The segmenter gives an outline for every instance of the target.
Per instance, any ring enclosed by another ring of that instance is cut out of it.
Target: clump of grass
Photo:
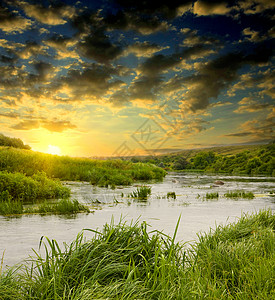
[[[176,195],[175,192],[168,192],[167,195],[168,200],[170,198],[176,199]]]
[[[24,211],[24,213],[32,213],[47,214],[51,213],[52,214],[75,214],[81,212],[90,212],[88,208],[84,205],[80,203],[75,199],[74,200],[68,199],[62,199],[56,203],[51,203],[47,202],[39,203],[37,206],[29,208]]]
[[[151,187],[143,186],[139,187],[141,188],[137,188],[137,190],[132,192],[130,195],[130,197],[135,198],[141,200],[147,200],[149,195],[151,195]]]
[[[23,214],[23,205],[21,201],[1,201],[0,204],[0,215],[12,215]]]
[[[206,198],[208,200],[215,199],[219,198],[219,193],[218,192],[214,192],[212,193],[206,193],[205,199]]]
[[[253,199],[255,197],[253,193],[252,192],[238,191],[230,191],[229,193],[229,191],[223,195],[228,198],[238,198],[249,199]]]

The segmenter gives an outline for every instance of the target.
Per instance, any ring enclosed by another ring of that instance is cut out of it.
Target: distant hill
[[[28,145],[25,145],[21,139],[17,138],[13,138],[6,136],[5,135],[0,133],[0,146],[5,146],[17,148],[30,150],[32,148]]]

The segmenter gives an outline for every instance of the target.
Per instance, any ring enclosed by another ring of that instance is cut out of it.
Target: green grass
[[[28,150],[4,147],[0,147],[0,171],[17,172],[23,173],[28,176],[32,176],[39,172],[43,172],[50,178],[59,178],[60,180],[81,181],[86,181],[99,186],[113,187],[116,185],[129,185],[136,181],[149,180],[162,180],[166,173],[163,169],[157,167],[152,164],[146,163],[134,163],[127,161],[117,159],[103,160],[96,160],[81,158],[74,158],[40,153]]]
[[[34,202],[38,199],[48,199],[65,198],[70,196],[70,189],[61,185],[59,181],[47,178],[46,173],[38,173],[31,176],[25,176],[24,174],[16,172],[17,173],[1,172],[0,170],[0,202],[13,201],[20,201],[23,203]]]
[[[77,300],[92,299],[230,299],[275,299],[275,217],[270,210],[260,212],[249,216],[245,215],[240,218],[238,222],[218,227],[206,234],[199,235],[197,242],[185,249],[181,243],[175,242],[176,233],[179,225],[178,221],[174,235],[170,237],[157,231],[150,231],[146,223],[132,223],[106,224],[101,232],[91,230],[95,237],[88,240],[84,239],[83,232],[78,235],[75,241],[61,249],[57,242],[42,236],[40,246],[43,255],[36,251],[31,264],[23,264],[18,271],[9,270],[5,273],[0,275],[0,299],[73,299]]]
[[[219,193],[217,192],[213,192],[211,193],[206,193],[205,199],[206,198],[208,200],[215,199],[219,198]]]
[[[80,203],[76,200],[66,199],[62,199],[56,202],[44,201],[40,203],[26,207],[25,208],[21,201],[12,201],[0,202],[0,215],[9,215],[36,214],[74,214],[82,212],[86,212],[88,213],[91,211],[86,206]]]
[[[136,189],[138,190],[133,191],[129,196],[136,199],[142,200],[146,200],[149,198],[147,197],[151,195],[151,187],[143,186],[140,187]]]
[[[238,191],[229,191],[223,195],[228,198],[238,198],[249,199],[253,199],[255,197],[253,193],[252,192]]]

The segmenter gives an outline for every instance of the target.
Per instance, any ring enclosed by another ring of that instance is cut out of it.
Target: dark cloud
[[[105,34],[102,30],[97,30],[92,32],[82,41],[78,44],[78,48],[81,54],[88,58],[95,60],[101,63],[107,63],[115,59],[122,53],[122,49],[121,47],[110,42],[110,40]]]
[[[143,76],[141,77],[140,77],[132,83],[128,90],[129,90],[129,95],[131,100],[141,99],[142,100],[150,100],[155,101],[159,92],[158,88],[163,81],[163,78],[160,76],[151,76],[153,77],[147,76]]]
[[[165,18],[170,19],[174,18],[179,15],[183,12],[191,8],[193,1],[187,0],[172,0],[168,1],[164,0],[154,1],[147,0],[143,1],[129,0],[113,0],[114,4],[115,3],[122,9],[132,13],[141,14],[153,15],[158,14]]]
[[[186,103],[193,112],[201,109],[205,109],[208,107],[210,98],[217,98],[221,91],[229,86],[233,82],[239,78],[238,70],[245,65],[257,65],[267,63],[272,56],[273,52],[271,48],[262,44],[261,47],[257,47],[248,54],[244,52],[235,52],[224,55],[217,58],[202,66],[199,70],[198,74],[183,78],[176,78],[179,84],[186,84],[190,86],[187,98]]]
[[[128,30],[132,30],[138,32],[142,34],[147,35],[160,31],[166,31],[170,28],[167,22],[158,18],[157,16],[153,15],[139,15],[138,12],[132,14],[128,12],[120,11],[115,15],[108,15],[104,18],[104,22],[109,30],[112,29]]]
[[[69,94],[67,100],[91,100],[100,99],[108,93],[112,89],[116,89],[124,83],[120,80],[113,80],[113,75],[118,75],[120,71],[110,66],[103,66],[96,64],[91,64],[82,70],[69,70],[68,74],[62,77],[58,80],[54,86],[56,92],[63,88],[67,89]]]

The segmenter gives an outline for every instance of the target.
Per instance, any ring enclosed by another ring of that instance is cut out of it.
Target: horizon
[[[138,2],[129,0],[65,1],[0,0],[0,100],[0,121],[1,131],[4,135],[21,139],[35,151],[53,154],[80,157],[149,156],[169,149],[174,152],[193,149],[212,148],[214,144],[227,146],[269,143],[274,139],[274,47],[275,29],[273,22],[275,4],[266,0],[246,1],[239,0],[217,1],[204,0],[192,1],[188,0],[160,1],[156,4],[149,1]]]

